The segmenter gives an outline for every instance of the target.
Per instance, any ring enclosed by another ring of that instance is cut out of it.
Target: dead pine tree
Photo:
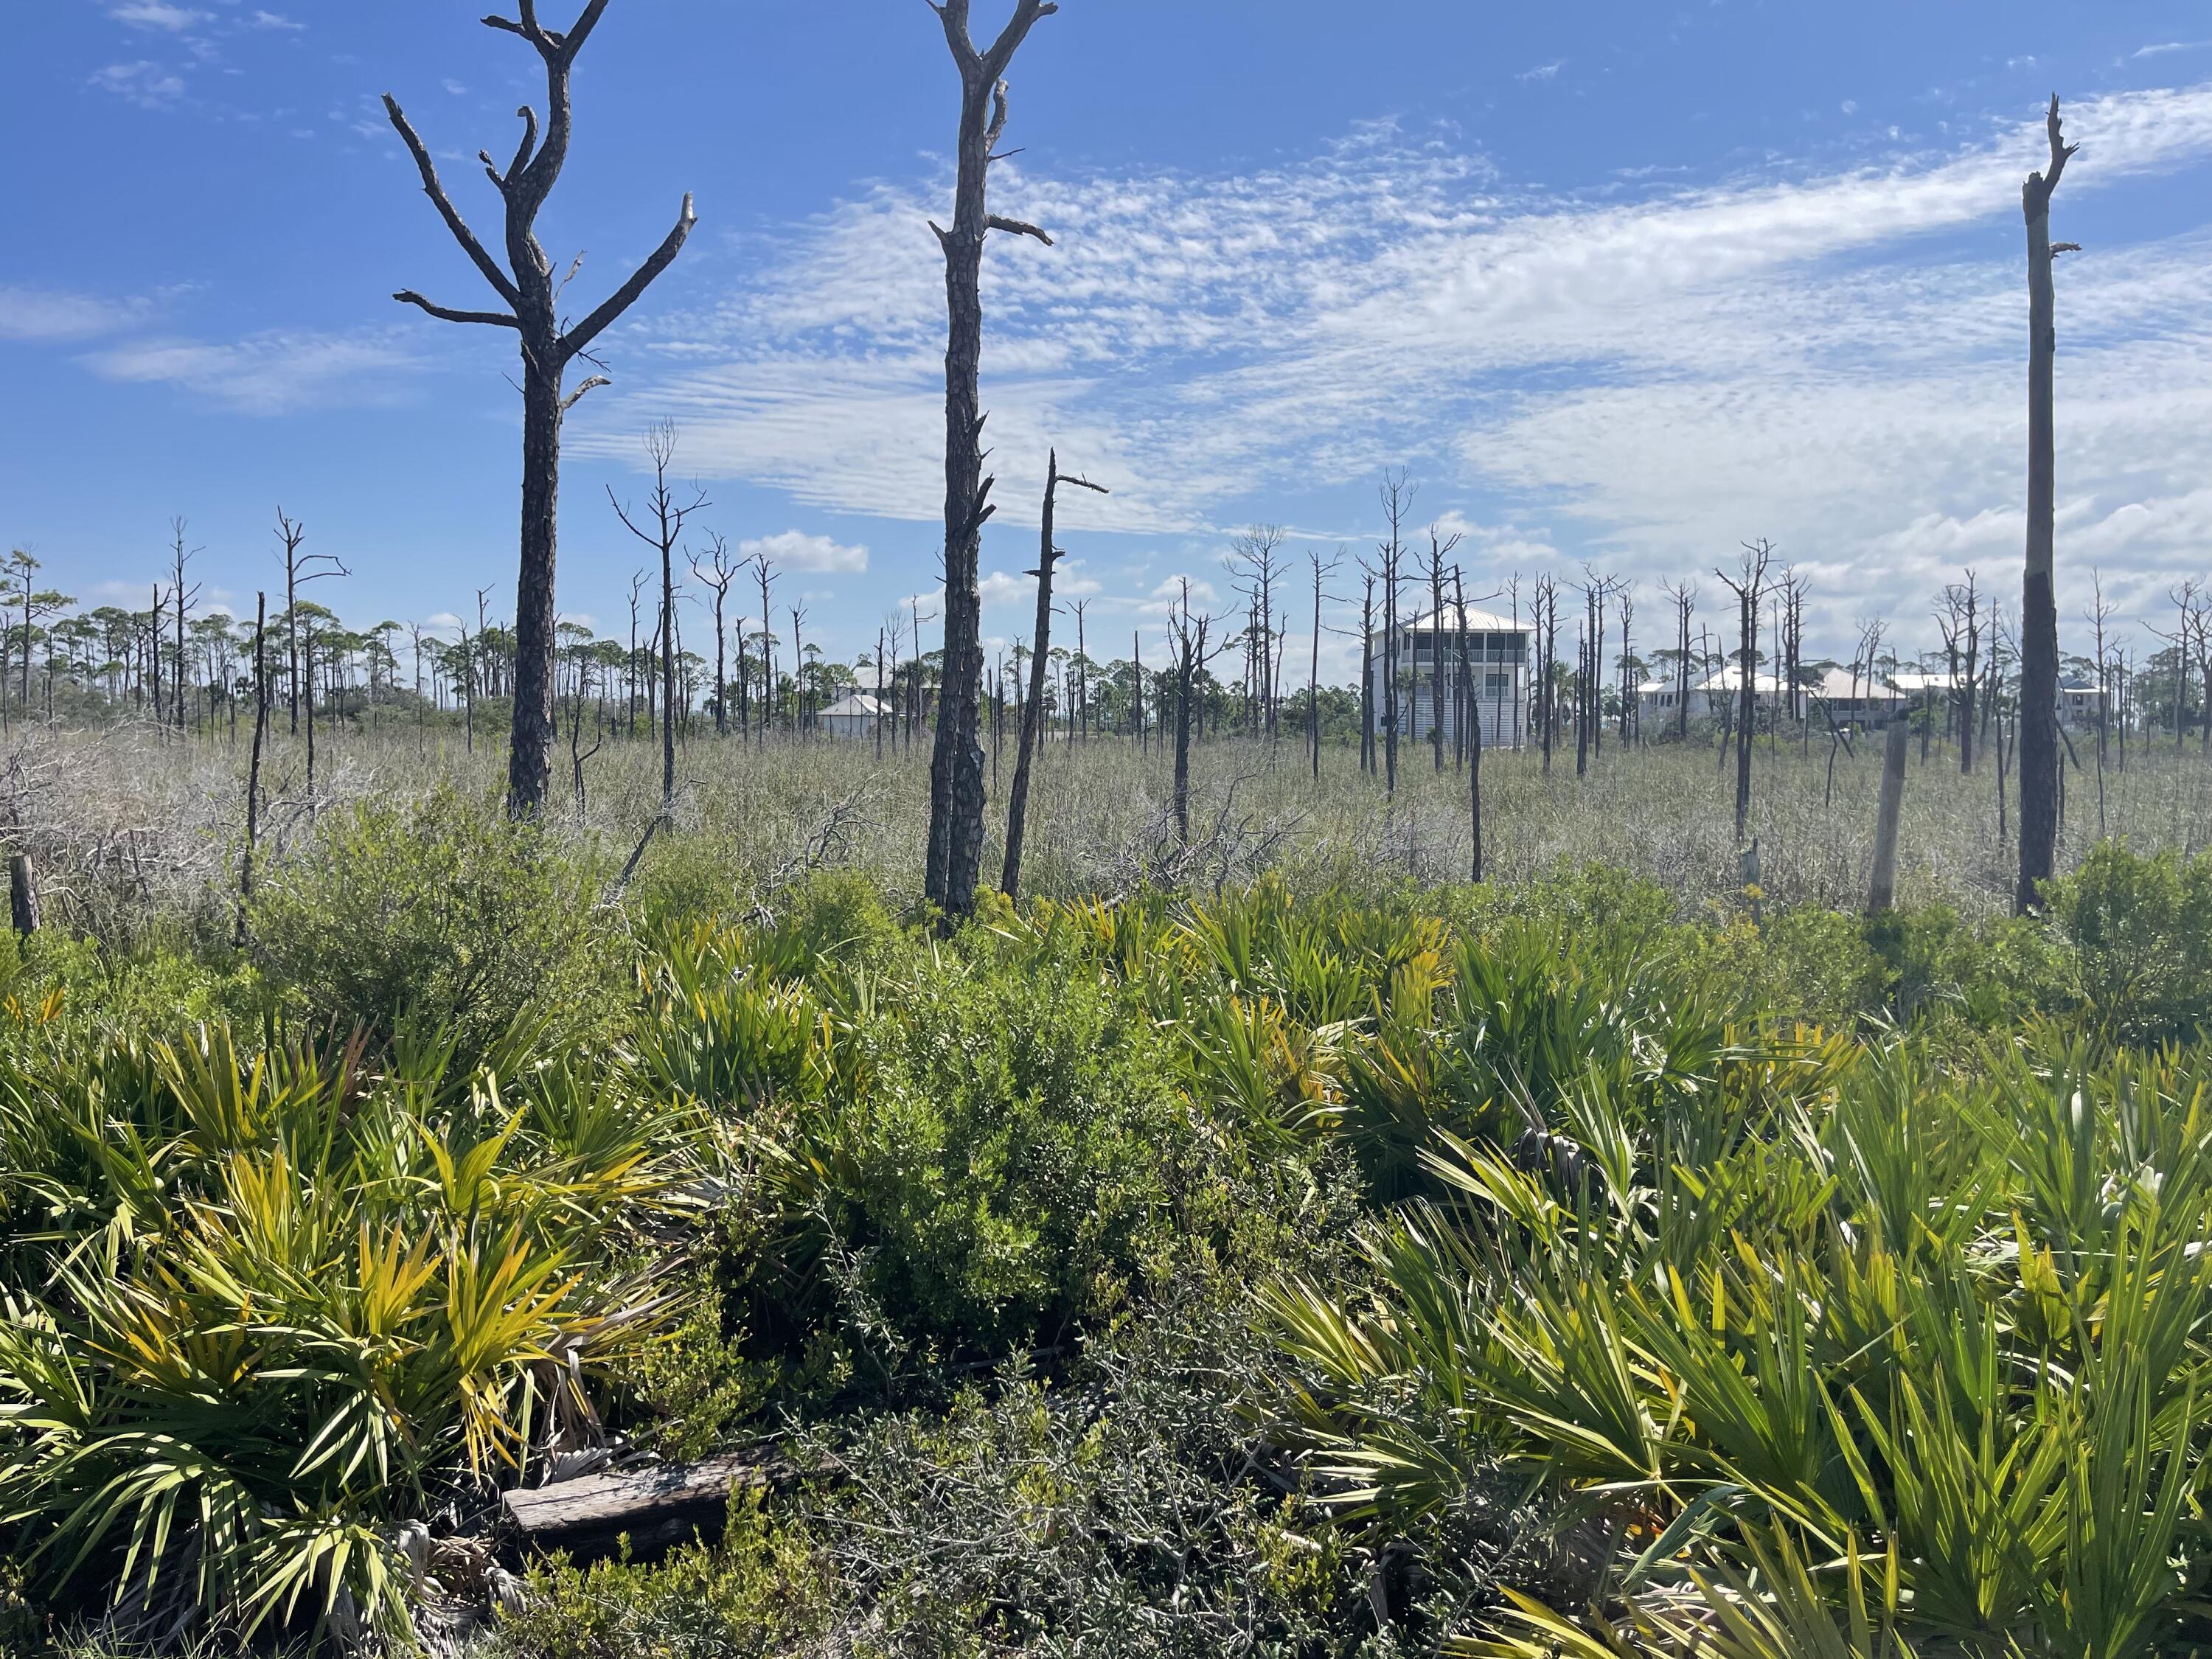
[[[660,564],[659,655],[662,697],[663,787],[659,811],[664,819],[672,816],[675,793],[675,737],[677,724],[675,599],[677,592],[672,575],[673,550],[681,539],[687,520],[709,505],[703,491],[693,487],[687,500],[680,498],[669,477],[677,446],[677,428],[664,420],[650,427],[644,443],[654,478],[641,524],[608,488],[608,499],[625,528],[636,538],[658,550]]]
[[[452,235],[506,307],[502,311],[470,311],[436,305],[411,289],[393,296],[445,321],[511,329],[520,336],[523,410],[523,473],[507,804],[510,815],[526,817],[543,808],[549,790],[556,717],[556,617],[555,599],[559,466],[562,422],[577,400],[606,379],[593,374],[572,392],[563,390],[567,371],[677,258],[696,222],[692,198],[685,194],[675,226],[610,297],[572,325],[562,326],[559,295],[581,264],[580,254],[559,283],[536,233],[536,220],[564,168],[571,137],[571,79],[575,60],[607,9],[608,0],[588,0],[574,27],[563,33],[542,27],[535,0],[518,0],[519,21],[492,15],[482,20],[488,27],[516,35],[537,51],[545,71],[547,113],[542,136],[538,115],[527,106],[517,112],[526,126],[514,155],[503,171],[487,151],[478,156],[502,201],[507,267],[494,258],[448,198],[429,152],[391,94],[382,100],[387,114],[416,162],[424,190]]]
[[[1431,551],[1429,573],[1431,600],[1430,663],[1431,733],[1435,772],[1440,775],[1443,769],[1444,720],[1443,627],[1444,609],[1443,601],[1445,561],[1463,539],[1460,532],[1446,534],[1434,523],[1428,529]],[[1460,608],[1460,646],[1458,671],[1462,686],[1465,685],[1466,665],[1464,609]]]
[[[321,579],[348,576],[350,573],[334,554],[302,554],[306,533],[303,522],[290,518],[279,505],[275,533],[280,544],[285,584],[289,718],[291,735],[298,736],[301,691],[301,653],[298,623],[299,589]]]
[[[1980,599],[1974,571],[1968,569],[1963,582],[1947,585],[1936,618],[1948,660],[1959,738],[1960,773],[1972,775],[1975,755],[1975,726],[1982,641]]]
[[[1636,719],[1638,705],[1633,673],[1632,629],[1635,610],[1632,583],[1623,579],[1616,595],[1616,608],[1621,629],[1619,665],[1619,732],[1624,749],[1638,739],[1640,734]]]
[[[1310,735],[1310,751],[1312,778],[1318,784],[1321,775],[1322,721],[1318,692],[1318,653],[1323,624],[1324,581],[1340,566],[1343,555],[1341,549],[1325,563],[1317,552],[1309,552],[1314,590],[1313,629],[1310,643],[1309,695]]]
[[[772,623],[772,587],[776,573],[764,550],[754,556],[755,573],[760,593],[763,614],[763,626],[760,636],[762,671],[760,744],[764,750],[777,702],[777,688],[774,675],[774,630]]]
[[[985,243],[992,230],[1032,237],[1049,247],[1051,240],[1042,228],[989,212],[988,177],[1009,114],[1005,72],[1035,24],[1059,9],[1052,0],[1018,0],[1012,16],[988,50],[978,52],[969,32],[970,0],[931,0],[962,81],[954,214],[951,230],[932,224],[945,257],[948,323],[945,368],[945,638],[937,726],[931,766],[931,805],[924,890],[947,933],[974,912],[985,836],[984,757],[978,736],[983,664],[978,570],[981,528],[994,510],[988,499],[994,481],[984,477],[980,382],[982,322],[980,283]]]
[[[1574,685],[1574,695],[1577,746],[1577,777],[1586,776],[1589,760],[1589,716],[1590,689],[1595,678],[1591,659],[1595,648],[1587,608],[1584,616],[1578,621],[1577,651]]]
[[[255,715],[250,757],[246,821],[246,841],[241,864],[239,901],[235,922],[234,944],[242,950],[248,937],[248,918],[259,830],[260,775],[269,702],[265,649],[266,592],[257,592],[257,616],[253,641]]]
[[[715,632],[714,684],[716,736],[720,738],[726,736],[729,683],[726,673],[726,611],[728,590],[742,573],[742,565],[732,561],[726,538],[720,534],[710,535],[708,561],[704,569],[695,556],[690,562],[693,573],[713,595],[712,609]]]
[[[1374,690],[1373,595],[1374,579],[1370,572],[1364,574],[1361,626],[1362,643],[1360,698],[1361,724],[1361,770],[1370,776],[1376,770],[1376,713]]]
[[[2102,592],[2101,570],[2093,568],[2093,602],[2086,616],[2093,629],[2098,708],[2097,711],[2096,779],[2100,838],[2107,835],[2106,775],[2113,684],[2112,664],[2108,654],[2107,631],[2115,611]]]
[[[802,635],[803,623],[808,613],[803,604],[789,607],[793,643],[793,728],[794,743],[803,743],[805,738],[807,709],[805,674],[805,651]]]
[[[1479,884],[1485,879],[1485,854],[1482,817],[1481,770],[1483,744],[1480,708],[1472,695],[1474,683],[1468,650],[1463,581],[1458,566],[1454,567],[1452,578],[1455,610],[1458,616],[1456,675],[1462,695],[1460,717],[1463,722],[1469,783],[1470,830],[1472,848],[1470,881]]]
[[[1181,580],[1179,611],[1170,612],[1169,622],[1171,672],[1176,700],[1174,747],[1173,805],[1180,845],[1188,846],[1190,841],[1190,753],[1193,737],[1194,708],[1202,674],[1212,656],[1226,648],[1226,641],[1209,642],[1209,635],[1221,618],[1192,614],[1188,577]]]
[[[1551,772],[1557,720],[1558,616],[1558,584],[1554,576],[1539,575],[1534,587],[1533,607],[1538,638],[1538,681],[1535,688],[1542,772],[1547,775]]]
[[[185,670],[185,633],[191,605],[203,590],[198,583],[187,583],[186,565],[203,549],[186,549],[186,520],[180,516],[171,520],[174,642],[176,666],[173,725],[181,738],[185,727],[185,688],[188,678]],[[29,631],[27,627],[24,652],[24,665],[27,681],[31,653]]]
[[[2058,804],[2057,703],[2059,659],[2054,585],[2055,465],[2053,393],[2056,313],[2051,267],[2057,253],[2077,250],[2077,245],[2050,241],[2050,204],[2068,161],[2079,147],[2063,142],[2058,95],[2051,94],[2045,120],[2050,154],[2047,171],[2031,173],[2023,186],[2029,296],[2027,512],[2020,642],[2021,704],[2017,715],[2020,771],[2020,863],[2014,908],[2023,915],[2040,905],[2042,885],[2055,874]]]
[[[588,810],[585,765],[600,751],[605,741],[604,725],[595,731],[595,743],[587,750],[581,745],[580,732],[584,700],[590,691],[592,658],[588,650],[578,653],[571,697],[568,747],[576,820],[580,825],[585,822]]]
[[[1285,574],[1285,560],[1280,551],[1285,534],[1279,526],[1263,524],[1253,526],[1233,540],[1226,563],[1246,601],[1253,621],[1248,634],[1248,646],[1253,655],[1250,679],[1256,708],[1255,730],[1272,739],[1278,735],[1279,689],[1275,671],[1275,643],[1277,636],[1276,588]]]
[[[1736,779],[1735,826],[1739,842],[1747,830],[1751,799],[1752,766],[1752,735],[1755,724],[1759,611],[1771,558],[1771,544],[1763,539],[1744,544],[1744,554],[1738,574],[1716,570],[1717,577],[1739,599],[1739,679],[1735,739]]]
[[[1081,477],[1058,472],[1056,449],[1050,452],[1042,513],[1040,565],[1028,573],[1037,580],[1037,603],[1029,688],[1021,716],[1016,762],[1010,794],[1000,886],[1008,897],[1017,897],[1032,759],[1038,743],[1048,659],[1054,568],[1066,550],[1054,545],[1057,489],[1064,483],[1107,495],[1109,490]]]
[[[1377,492],[1389,532],[1387,539],[1378,542],[1379,568],[1373,572],[1384,588],[1382,647],[1382,690],[1380,716],[1387,793],[1395,798],[1398,771],[1398,742],[1402,719],[1401,696],[1397,599],[1405,550],[1403,531],[1418,491],[1402,469],[1387,473]]]
[[[1690,692],[1691,625],[1697,594],[1695,583],[1662,582],[1662,592],[1674,605],[1676,621],[1674,726],[1677,740],[1686,744],[1688,726],[1688,700]]]
[[[1075,675],[1068,742],[1072,745],[1080,738],[1087,744],[1091,733],[1091,662],[1087,656],[1087,611],[1094,600],[1088,597],[1071,602],[1068,608],[1077,621],[1078,643],[1072,665]]]

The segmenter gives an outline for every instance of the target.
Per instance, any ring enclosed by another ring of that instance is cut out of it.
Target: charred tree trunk
[[[40,909],[33,862],[27,853],[17,852],[9,858],[9,881],[12,929],[19,938],[26,939],[38,932],[41,924]]]
[[[2074,147],[2063,141],[2059,100],[2054,93],[2046,116],[2050,159],[2047,173],[2032,173],[2023,186],[2029,288],[2028,445],[2027,507],[2021,645],[2021,694],[2018,720],[2020,771],[2020,869],[2014,906],[2023,915],[2041,904],[2041,887],[2055,872],[2058,799],[2057,710],[2058,652],[2054,583],[2054,503],[2053,367],[2055,354],[2055,304],[2051,270],[2054,255],[2071,246],[2050,242],[2049,204]]]
[[[945,255],[948,318],[945,522],[945,632],[937,726],[931,769],[931,809],[924,890],[949,930],[973,913],[984,841],[985,789],[979,723],[982,673],[978,563],[981,528],[994,510],[988,499],[993,481],[983,477],[980,370],[982,331],[980,278],[985,241],[994,228],[1051,242],[1042,230],[988,213],[988,173],[1008,113],[1004,73],[1034,24],[1058,9],[1050,0],[1023,0],[988,52],[977,52],[969,32],[969,0],[932,0],[963,82],[955,207],[951,230],[933,225]]]
[[[265,593],[258,593],[254,643],[254,675],[256,708],[250,759],[246,811],[246,842],[240,872],[240,898],[235,930],[235,944],[242,949],[247,939],[248,915],[259,828],[259,782],[265,730],[270,700],[266,680],[265,633]]]
[[[1064,482],[1106,495],[1105,489],[1082,478],[1057,473],[1056,449],[1050,453],[1047,486],[1042,504],[1040,566],[1031,573],[1038,580],[1035,634],[1027,700],[1022,714],[1016,764],[1011,790],[1001,882],[1002,890],[1011,898],[1017,896],[1025,827],[1025,811],[1033,754],[1037,744],[1047,671],[1052,605],[1052,571],[1062,551],[1054,545],[1057,487]]]
[[[1361,738],[1361,765],[1363,772],[1371,775],[1376,769],[1375,735],[1374,659],[1372,620],[1372,577],[1366,578],[1362,614]]]
[[[1468,649],[1463,582],[1456,567],[1454,572],[1455,605],[1461,624],[1457,631],[1457,675],[1462,690],[1468,774],[1471,844],[1471,881],[1479,884],[1484,880],[1485,863],[1482,817],[1481,777],[1483,740],[1480,710],[1472,694],[1473,681]]]
[[[1771,556],[1771,545],[1764,541],[1747,544],[1740,577],[1730,577],[1725,571],[1716,574],[1739,598],[1740,620],[1739,684],[1736,702],[1735,733],[1736,775],[1735,825],[1739,842],[1747,830],[1752,786],[1752,740],[1755,729],[1759,611]]]
[[[555,594],[560,446],[562,420],[579,398],[606,380],[596,374],[564,394],[567,368],[635,301],[678,254],[696,218],[688,193],[672,231],[608,299],[572,326],[562,327],[553,264],[535,234],[534,223],[565,164],[571,133],[570,80],[575,58],[604,15],[609,0],[588,0],[575,26],[563,34],[541,27],[533,0],[519,0],[520,21],[487,16],[486,26],[522,38],[539,53],[547,78],[547,118],[541,144],[538,116],[526,106],[523,140],[503,173],[484,151],[479,156],[503,201],[507,269],[494,259],[459,215],[443,190],[428,150],[390,94],[383,98],[387,114],[416,162],[426,192],[453,236],[507,308],[477,313],[438,306],[410,289],[393,296],[443,320],[510,329],[519,334],[524,416],[522,491],[507,805],[514,817],[534,816],[546,803],[557,723]]]

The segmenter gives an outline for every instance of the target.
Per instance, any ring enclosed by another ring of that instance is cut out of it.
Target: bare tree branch
[[[583,381],[564,398],[561,407],[564,416],[586,395],[592,390],[612,384],[611,378],[605,375],[592,375]]]
[[[511,306],[520,307],[522,300],[515,285],[494,260],[444,193],[433,161],[426,148],[392,94],[382,97],[387,114],[415,159],[426,191],[453,235],[498,294]]]
[[[1041,228],[1032,224],[992,214],[988,219],[988,225],[992,229],[1032,237],[1048,247],[1054,246],[1052,237]]]
[[[538,122],[534,110],[527,105],[518,107],[517,117],[526,122],[526,130],[514,157],[508,168],[507,177],[510,180],[519,176],[529,164],[534,152],[538,134]]]
[[[396,301],[417,307],[434,317],[452,322],[520,329],[520,323],[517,318],[508,313],[458,310],[434,304],[413,290],[403,290],[393,294]]]
[[[1019,0],[1016,11],[981,61],[988,79],[999,82],[1025,37],[1038,21],[1058,13],[1056,0]],[[964,14],[966,7],[964,3],[959,8]]]
[[[574,357],[634,303],[647,288],[675,259],[696,222],[692,194],[686,192],[678,222],[663,242],[617,291],[562,338],[565,356]]]

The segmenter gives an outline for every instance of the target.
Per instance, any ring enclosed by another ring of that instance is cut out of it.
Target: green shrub
[[[2065,939],[2037,918],[2004,918],[1976,928],[1948,905],[1933,904],[1871,915],[1863,923],[1867,944],[1881,964],[1887,982],[1883,995],[1888,1012],[1902,1024],[1950,1019],[1974,1030],[1991,1030],[2034,1012],[2059,1013],[2071,1006],[2075,998],[2073,954]]]
[[[1376,1638],[1364,1555],[1310,1503],[1279,1492],[1254,1460],[1240,1408],[1271,1358],[1249,1314],[1246,1279],[1189,1252],[1161,1295],[1088,1346],[1060,1387],[1018,1372],[993,1387],[966,1387],[945,1407],[812,1426],[787,1448],[796,1464],[817,1475],[773,1506],[738,1500],[724,1541],[682,1550],[660,1566],[555,1566],[534,1576],[531,1610],[503,1623],[487,1659],[741,1659],[787,1653],[859,1653],[891,1659],[996,1655],[1210,1656],[1236,1650],[1308,1659],[1378,1659],[1406,1650]],[[1318,1261],[1311,1237],[1284,1244],[1278,1266]]]
[[[49,928],[26,939],[0,932],[0,1027],[43,1024],[64,1015],[161,1034],[180,1034],[197,1024],[251,1004],[255,994],[248,973],[234,960],[209,961],[174,945],[144,944],[125,951]]]
[[[1887,975],[1882,963],[1869,945],[1856,919],[1816,906],[1797,906],[1769,911],[1761,922],[1745,913],[1670,930],[1665,943],[1675,971],[1731,1010],[1847,1030],[1863,1016],[1881,1010]]]
[[[690,1331],[685,1346],[722,1380],[663,1373],[660,1395],[734,1401],[751,1383],[729,1381],[741,1365],[767,1365],[785,1389],[822,1398],[850,1384],[893,1391],[950,1364],[988,1364],[1015,1352],[1058,1345],[1122,1307],[1175,1228],[1173,1212],[1194,1143],[1194,1124],[1161,1056],[1165,1045],[1139,1011],[1088,968],[1031,974],[980,944],[951,952],[920,952],[909,972],[823,976],[817,990],[769,983],[752,969],[662,1008],[663,1029],[642,1045],[684,1074],[731,1079],[714,1091],[744,1121],[751,1164],[720,1218],[721,1329]],[[765,1067],[752,1010],[795,996],[808,1011],[792,1029],[793,1055]],[[815,913],[849,925],[842,903]]]
[[[901,929],[874,880],[855,871],[823,870],[813,872],[778,896],[770,903],[769,946],[776,956],[810,963],[820,958],[864,961],[896,944]]]
[[[1135,1010],[1095,981],[969,971],[916,999],[896,1029],[883,1035],[876,1088],[841,1109],[831,1133],[852,1184],[828,1196],[839,1234],[866,1261],[864,1280],[873,1298],[908,1334],[949,1357],[994,1356],[1065,1338],[1079,1322],[1121,1304],[1155,1234],[1169,1226],[1167,1171],[1190,1129],[1168,1075],[1152,1054],[1156,1036]]]
[[[277,1002],[310,1017],[419,1044],[447,1034],[464,1062],[474,1061],[523,1017],[544,1022],[549,1037],[573,1035],[606,1016],[618,958],[598,913],[592,863],[532,825],[510,823],[494,805],[443,789],[410,806],[368,804],[331,816],[301,856],[267,872],[249,912],[252,956]]]
[[[836,1582],[827,1564],[802,1534],[770,1519],[755,1492],[732,1502],[727,1532],[717,1546],[686,1545],[651,1566],[616,1559],[582,1568],[558,1559],[533,1573],[528,1604],[521,1613],[501,1620],[485,1659],[620,1659],[648,1655],[656,1659],[758,1659],[815,1649],[836,1613]]]
[[[2081,996],[2103,1030],[2121,1041],[2148,1042],[2191,1036],[2212,1019],[2212,852],[2185,860],[2170,848],[2148,857],[2135,854],[2122,842],[2097,845],[2073,874],[2051,884],[2048,892],[2052,912],[2075,945]]]

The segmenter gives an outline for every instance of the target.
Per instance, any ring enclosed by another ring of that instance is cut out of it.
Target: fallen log
[[[562,1550],[581,1562],[621,1553],[625,1537],[632,1557],[650,1557],[696,1537],[711,1540],[720,1534],[732,1492],[787,1481],[789,1473],[764,1467],[755,1455],[738,1454],[688,1464],[596,1474],[539,1488],[509,1491],[502,1500],[507,1531],[520,1551],[534,1554]]]

